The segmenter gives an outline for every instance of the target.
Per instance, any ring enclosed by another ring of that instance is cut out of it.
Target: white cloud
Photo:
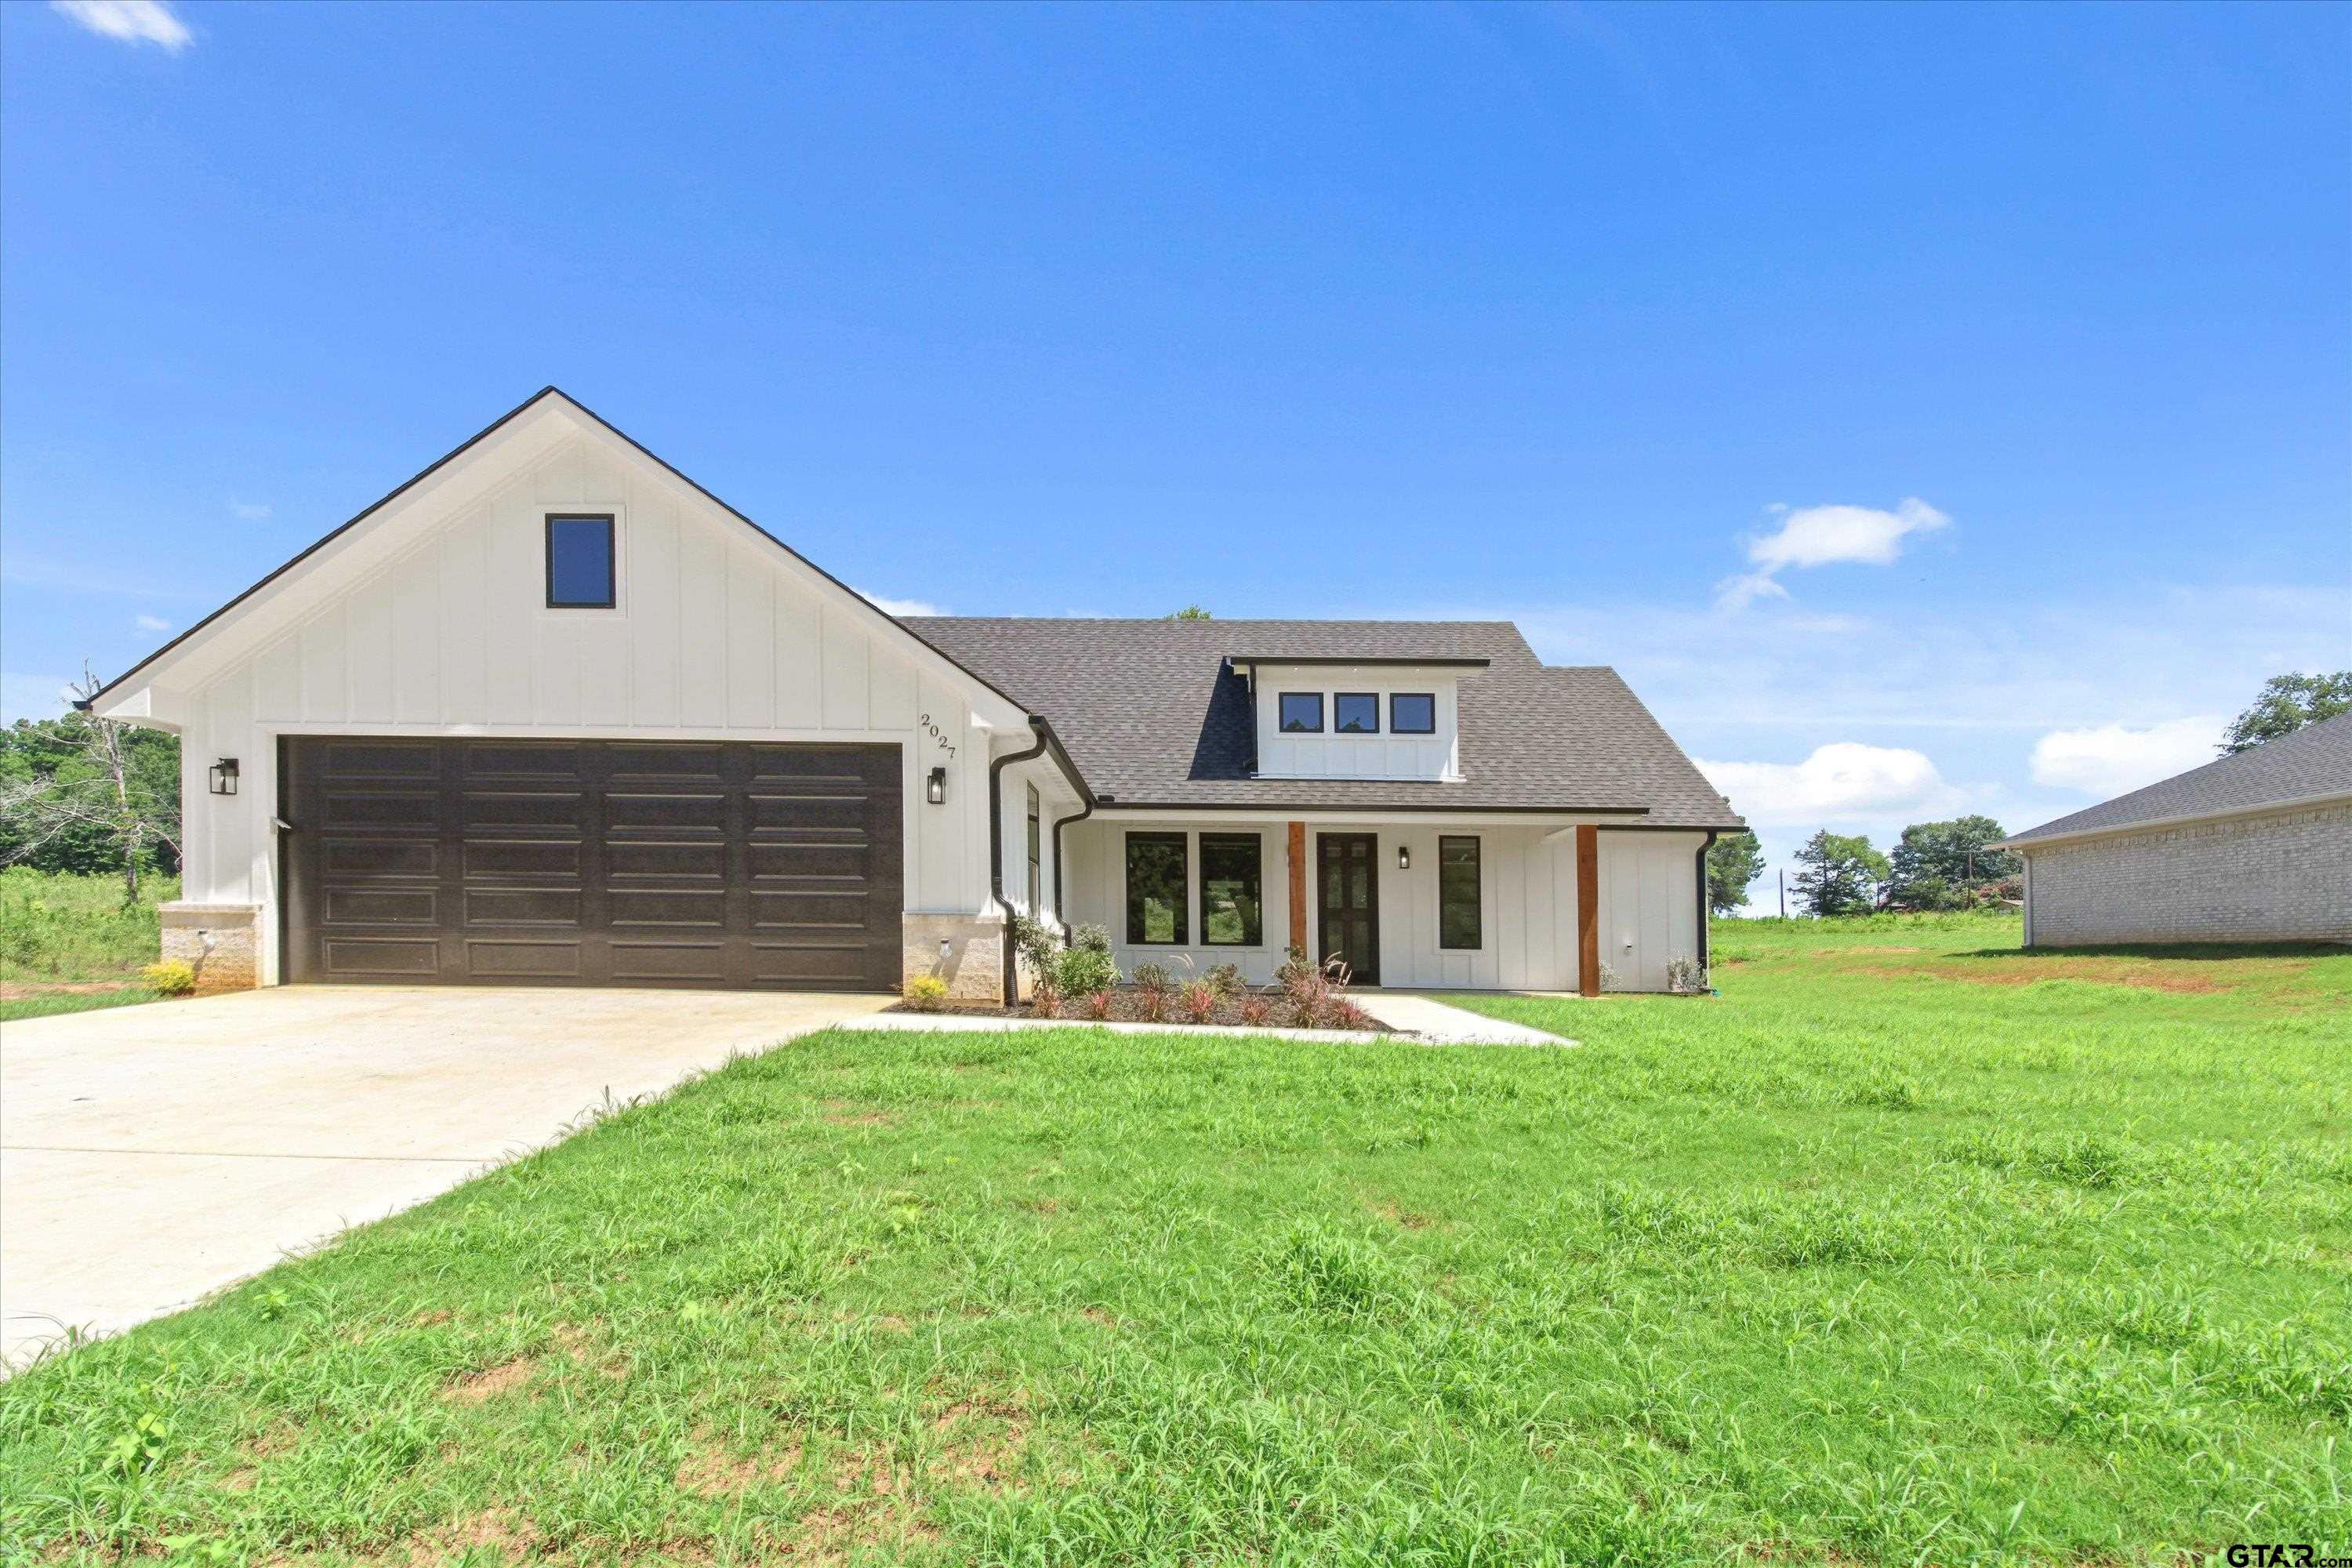
[[[1937,531],[1949,524],[1949,517],[1917,498],[1904,498],[1892,511],[1840,503],[1791,510],[1780,503],[1767,510],[1780,518],[1778,530],[1751,541],[1747,554],[1756,572],[1728,578],[1717,584],[1717,606],[1736,611],[1762,597],[1783,598],[1789,595],[1775,575],[1786,568],[1808,568],[1838,563],[1888,565],[1898,558],[1906,537]]]
[[[229,507],[234,515],[243,521],[259,521],[268,519],[272,514],[272,507],[265,503],[250,503],[232,501]]]
[[[1819,746],[1801,763],[1696,762],[1701,772],[1730,798],[1734,809],[1755,824],[1823,826],[1899,815],[1927,816],[1955,805],[1959,795],[1943,780],[1930,759],[1918,751],[1844,742]]]
[[[143,613],[134,616],[134,623],[138,629],[149,632],[162,632],[171,630],[172,623],[165,619]]]
[[[885,597],[859,589],[856,591],[870,603],[894,617],[909,618],[939,616],[944,613],[940,606],[927,601]]]
[[[191,31],[163,0],[51,0],[52,8],[90,32],[129,43],[154,43],[174,53],[193,42]]]
[[[2102,798],[2120,795],[2215,760],[2226,721],[2215,715],[2198,715],[2135,730],[2116,722],[2094,728],[2054,731],[2041,737],[2032,749],[2029,768],[2033,780],[2042,785],[2075,789]]]

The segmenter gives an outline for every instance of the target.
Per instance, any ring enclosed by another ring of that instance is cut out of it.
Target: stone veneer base
[[[936,975],[947,981],[950,996],[960,1001],[993,1002],[1002,1000],[1003,923],[999,917],[908,912],[903,916],[903,982],[909,982],[920,975]],[[949,944],[946,957],[941,954],[942,941]]]
[[[160,905],[161,956],[164,961],[187,963],[194,973],[196,994],[207,994],[254,988],[259,984],[258,909],[254,905],[175,902]]]

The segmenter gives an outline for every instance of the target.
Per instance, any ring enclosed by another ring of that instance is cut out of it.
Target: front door
[[[1324,962],[1335,957],[1346,964],[1353,984],[1379,984],[1378,841],[1373,834],[1323,833],[1317,835],[1320,898],[1318,959]]]

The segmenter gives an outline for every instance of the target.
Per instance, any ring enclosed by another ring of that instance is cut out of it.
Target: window
[[[1434,696],[1427,693],[1394,693],[1390,698],[1390,729],[1393,734],[1432,734],[1434,731]]]
[[[1279,728],[1282,732],[1320,732],[1323,729],[1323,698],[1320,692],[1304,693],[1286,692],[1279,696]]]
[[[1342,733],[1377,733],[1380,728],[1378,694],[1340,692],[1334,695],[1335,731]]]
[[[1260,946],[1263,942],[1261,906],[1261,841],[1258,835],[1202,833],[1200,839],[1202,939],[1207,945]]]
[[[1129,833],[1126,837],[1127,905],[1127,941],[1131,944],[1182,945],[1188,942],[1186,891],[1188,878],[1186,836],[1181,833]]]
[[[546,604],[550,608],[612,608],[616,605],[614,559],[614,520],[611,514],[589,515],[550,515],[546,517]]]
[[[1480,839],[1475,837],[1445,836],[1439,838],[1439,947],[1445,949],[1476,949],[1482,946]]]
[[[1034,919],[1042,914],[1042,853],[1041,805],[1038,791],[1033,784],[1026,788],[1027,911]]]

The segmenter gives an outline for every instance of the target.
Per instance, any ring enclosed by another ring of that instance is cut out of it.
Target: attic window
[[[1434,732],[1434,694],[1398,692],[1390,697],[1391,731],[1399,734],[1431,734]]]
[[[1283,692],[1279,698],[1279,730],[1285,733],[1320,732],[1324,727],[1322,692]]]
[[[551,515],[546,516],[546,602],[549,608],[613,608],[616,605],[615,579],[614,517],[609,514]]]
[[[1340,733],[1377,733],[1380,729],[1380,699],[1377,693],[1338,692],[1334,697],[1335,730]]]

